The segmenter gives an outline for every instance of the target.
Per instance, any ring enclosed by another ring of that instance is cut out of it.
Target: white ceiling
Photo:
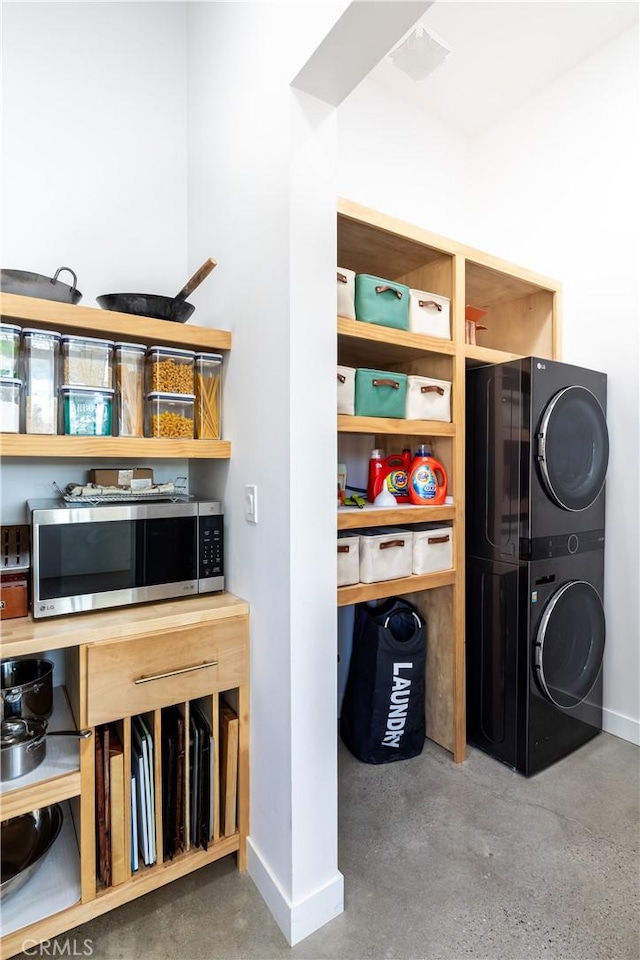
[[[638,21],[638,2],[521,2],[517,0],[462,2],[455,0],[437,0],[419,22],[431,28],[453,48],[453,54],[427,78],[418,82],[412,81],[386,58],[370,73],[369,78],[468,136],[475,136],[503,118],[517,106],[587,58]]]

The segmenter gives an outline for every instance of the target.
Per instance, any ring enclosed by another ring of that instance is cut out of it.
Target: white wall
[[[628,31],[527,103],[480,139],[469,140],[394,98],[371,80],[362,85],[339,110],[338,193],[563,281],[563,358],[568,362],[605,371],[609,376],[608,418],[612,450],[607,485],[606,605],[608,636],[605,664],[605,728],[627,739],[640,743],[638,487],[638,226],[638,59],[637,30]],[[381,123],[392,114],[396,120],[394,145],[380,138]],[[420,152],[397,147],[410,141]]]
[[[177,292],[189,275],[191,265],[187,263],[186,15],[183,4],[165,3],[2,3],[2,149],[0,259],[3,267],[52,275],[59,265],[75,269],[84,305],[93,306],[98,294],[129,290],[165,294]],[[51,461],[39,464],[19,460],[3,462],[1,515],[4,523],[24,523],[24,500],[52,496],[51,484],[85,479],[85,465],[74,461]],[[187,473],[184,461],[153,463],[159,481]]]

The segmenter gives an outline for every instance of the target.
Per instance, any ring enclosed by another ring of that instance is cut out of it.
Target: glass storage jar
[[[150,346],[147,352],[146,365],[146,390],[147,394],[158,392],[190,395],[194,394],[194,351],[160,346]]]
[[[20,398],[22,383],[20,379],[16,378],[8,378],[2,377],[0,380],[0,432],[5,433],[18,433],[20,428]]]
[[[54,331],[25,328],[22,332],[22,360],[24,384],[24,432],[28,434],[56,434],[58,430],[58,374],[60,342],[61,335]]]
[[[146,397],[146,436],[150,437],[177,438],[194,438],[194,395],[189,395],[176,393],[152,392]]]
[[[62,336],[62,381],[65,385],[93,387],[104,389],[112,389],[112,373],[113,341],[104,339],[73,336]]]
[[[221,417],[222,383],[221,379],[222,369],[222,354],[196,353],[194,362],[195,370],[195,436],[199,439],[221,439]]]
[[[114,346],[114,365],[116,394],[115,433],[120,436],[144,437],[144,366],[146,346],[142,344],[119,342]]]
[[[61,420],[63,434],[71,436],[110,436],[112,432],[112,425],[113,389],[86,387],[64,384],[60,389],[62,415]]]
[[[5,323],[0,323],[0,377],[5,378],[17,378],[19,375],[19,365],[18,367],[19,356],[20,334],[21,328],[17,325]]]

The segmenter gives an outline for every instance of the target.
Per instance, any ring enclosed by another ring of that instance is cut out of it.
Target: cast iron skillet
[[[186,302],[186,297],[191,294],[212,271],[216,265],[216,261],[209,258],[190,279],[175,297],[132,293],[121,293],[97,296],[97,302],[102,309],[158,319],[185,323],[196,309],[194,305]]]
[[[82,299],[82,293],[76,289],[77,279],[74,271],[66,267],[59,267],[52,278],[37,273],[3,268],[0,272],[0,287],[2,292],[67,303],[76,304]],[[69,272],[74,280],[71,286],[58,280],[58,275],[63,271]]]

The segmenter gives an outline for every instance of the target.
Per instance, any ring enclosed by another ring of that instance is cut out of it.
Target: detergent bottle
[[[409,501],[416,505],[439,505],[445,502],[447,490],[447,479],[446,472],[442,464],[433,457],[428,446],[424,444],[419,444],[411,465],[409,476]]]
[[[369,477],[367,489],[367,496],[370,503],[372,503],[385,486],[398,502],[408,502],[408,479],[411,462],[411,449],[405,448],[401,454],[392,454],[385,458],[383,449],[373,449],[369,463]]]

